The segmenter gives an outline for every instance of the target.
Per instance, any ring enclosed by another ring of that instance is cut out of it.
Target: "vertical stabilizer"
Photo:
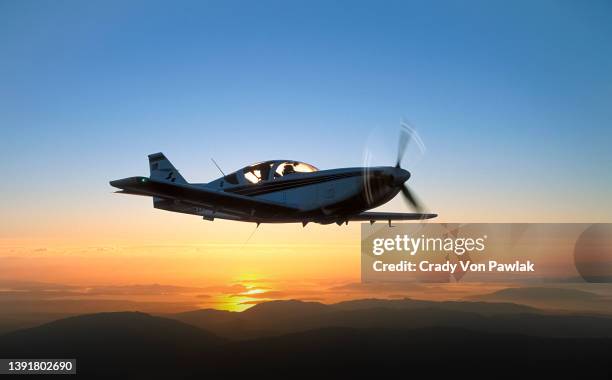
[[[148,155],[150,167],[150,178],[153,179],[171,182],[176,183],[186,184],[187,182],[181,175],[179,172],[165,156],[162,152]]]

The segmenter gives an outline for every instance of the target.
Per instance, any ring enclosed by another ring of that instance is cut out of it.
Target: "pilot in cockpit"
[[[295,170],[292,164],[285,164],[282,174],[283,176],[296,173],[295,172]]]

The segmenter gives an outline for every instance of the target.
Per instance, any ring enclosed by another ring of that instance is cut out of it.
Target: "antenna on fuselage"
[[[214,159],[214,158],[211,157],[211,160],[213,163],[221,173],[224,177],[225,175],[225,173],[223,171]]]

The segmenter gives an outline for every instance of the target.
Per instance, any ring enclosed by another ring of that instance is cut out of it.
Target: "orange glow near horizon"
[[[299,225],[262,225],[255,232],[253,224],[222,221],[204,222],[194,217],[153,211],[153,218],[135,218],[129,213],[111,222],[104,217],[97,219],[74,221],[67,226],[48,224],[43,228],[36,227],[24,234],[16,234],[0,239],[0,281],[8,283],[32,282],[68,285],[77,287],[158,284],[201,289],[188,294],[140,295],[124,296],[141,301],[174,301],[188,302],[199,307],[241,311],[260,301],[289,298],[304,298],[299,292],[306,280],[310,292],[322,291],[325,285],[317,286],[317,282],[339,281],[354,282],[359,280],[359,225],[346,227],[309,225],[306,229]],[[117,299],[117,295],[110,294],[107,298]]]
[[[349,226],[291,225],[262,225],[256,230],[254,224],[222,221],[204,222],[194,217],[153,210],[146,218],[124,211],[119,215],[110,211],[95,218],[75,218],[68,223],[35,222],[30,230],[19,232],[6,230],[0,239],[0,287],[7,289],[26,283],[57,284],[71,288],[63,294],[51,292],[35,293],[47,299],[117,299],[159,303],[174,303],[172,310],[187,310],[195,308],[212,308],[241,312],[259,302],[283,299],[296,299],[329,303],[358,298],[392,298],[405,297],[436,300],[460,299],[466,296],[499,290],[504,284],[477,284],[471,283],[392,286],[376,286],[360,284],[360,225],[352,222]]]

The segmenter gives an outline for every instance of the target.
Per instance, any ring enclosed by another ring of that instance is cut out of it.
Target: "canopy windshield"
[[[244,177],[247,182],[254,184],[264,181],[269,179],[270,173],[274,162],[264,162],[245,167],[243,170]]]
[[[297,161],[274,160],[257,163],[246,167],[241,170],[246,183],[256,184],[262,181],[270,180],[294,174],[317,172],[317,168],[309,164]]]
[[[274,177],[277,178],[293,174],[315,172],[319,170],[315,167],[306,163],[294,161],[286,161],[278,164],[274,173]]]

